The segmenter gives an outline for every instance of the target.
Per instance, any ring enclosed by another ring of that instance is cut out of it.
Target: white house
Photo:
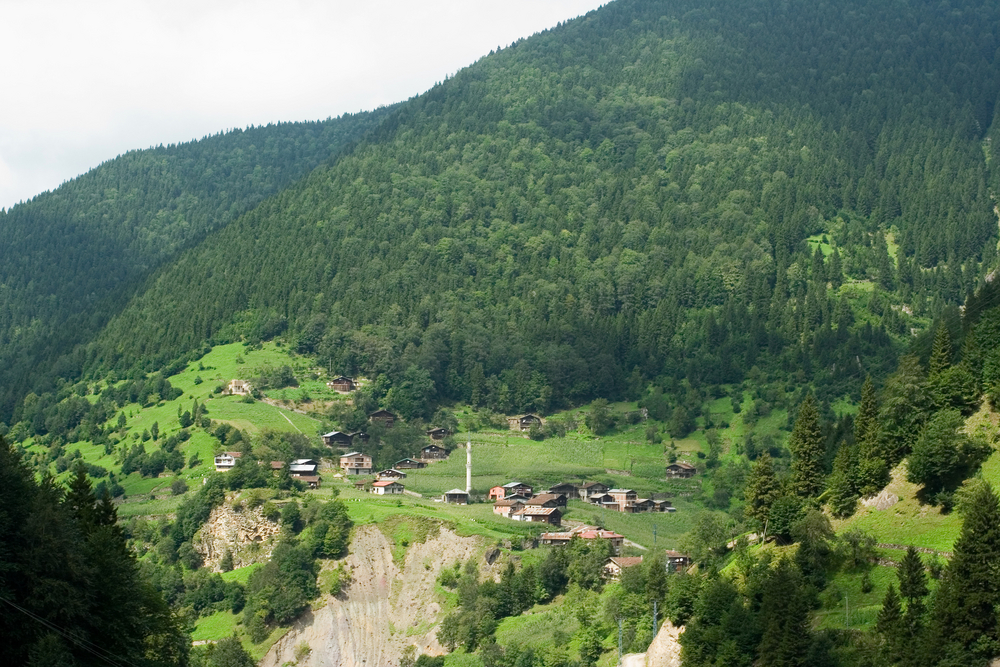
[[[379,495],[383,495],[402,494],[404,490],[404,486],[398,482],[389,480],[372,482],[371,489],[371,493]]]
[[[232,469],[235,465],[237,459],[241,458],[242,454],[241,452],[224,452],[214,458],[215,468],[217,472],[224,472]]]

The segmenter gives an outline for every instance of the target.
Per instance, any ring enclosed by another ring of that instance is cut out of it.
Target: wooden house
[[[459,489],[453,489],[444,493],[442,500],[446,503],[452,504],[467,505],[469,502],[469,495],[466,491]]]
[[[563,495],[567,498],[572,498],[577,497],[578,491],[577,485],[569,483],[560,483],[550,487],[547,492],[552,494]]]
[[[643,556],[633,557],[617,557],[613,556],[608,558],[604,567],[604,574],[605,578],[611,581],[619,581],[622,570],[643,563]]]
[[[561,526],[561,519],[562,513],[560,509],[555,507],[530,507],[526,506],[521,509],[510,513],[511,520],[538,523],[545,523],[556,526]]]
[[[548,508],[557,507],[566,507],[566,497],[560,494],[545,493],[536,495],[525,501],[525,507],[544,507]]]
[[[602,539],[609,540],[612,546],[612,550],[615,555],[619,554],[624,542],[624,536],[610,531],[601,529],[591,526],[579,526],[568,532],[559,532],[543,533],[540,537],[541,544],[546,545],[568,545],[574,537],[585,540]]]
[[[543,420],[538,416],[531,414],[526,414],[526,415],[515,417],[508,417],[508,423],[510,430],[522,432],[526,432],[530,430],[532,426],[540,426],[543,424]]]
[[[392,468],[375,473],[378,480],[397,480],[406,478],[407,474],[399,470]]]
[[[428,463],[409,458],[404,458],[394,464],[394,468],[398,470],[413,469],[420,469],[426,467]]]
[[[447,436],[451,435],[451,431],[445,428],[435,428],[427,431],[426,430],[426,434],[431,440],[440,441],[444,440]]]
[[[668,571],[673,572],[686,569],[691,566],[691,559],[688,555],[672,550],[667,550],[666,553]]]
[[[654,511],[654,502],[650,499],[637,499],[632,506],[632,512],[637,513]]]
[[[369,421],[372,423],[381,422],[386,429],[392,428],[395,421],[399,418],[393,413],[385,409],[381,409],[374,412],[369,415]]]
[[[666,474],[667,478],[690,478],[694,476],[697,471],[696,467],[685,462],[679,461],[666,466]]]
[[[381,480],[372,483],[371,488],[371,493],[379,495],[389,495],[402,494],[404,490],[404,485],[394,480]]]
[[[668,500],[652,500],[654,507],[650,510],[657,512],[671,512],[676,511],[676,508],[672,507],[672,503]]]
[[[321,477],[317,475],[299,475],[293,477],[307,484],[310,488],[315,489],[320,487],[321,481]]]
[[[524,502],[522,498],[498,499],[494,504],[493,512],[502,516],[509,519],[512,513],[521,509],[524,507]]]
[[[326,383],[328,387],[339,393],[349,393],[355,390],[357,386],[353,379],[343,376],[339,376]]]
[[[445,448],[432,444],[425,447],[420,450],[420,458],[426,460],[442,460],[448,458],[448,452]]]
[[[292,476],[307,475],[315,475],[318,470],[318,465],[317,461],[309,459],[295,459],[289,463],[289,469]]]
[[[332,431],[321,436],[324,444],[330,447],[336,447],[349,448],[353,446],[353,438],[352,434],[338,431]]]
[[[356,490],[363,490],[365,486],[369,483],[369,480],[358,480],[354,482],[353,481],[353,485]]]
[[[599,482],[589,481],[581,484],[578,490],[581,499],[586,500],[595,495],[602,495],[608,492],[609,488],[608,486]]]
[[[234,395],[247,395],[252,393],[253,387],[248,381],[236,379],[234,379],[228,384],[227,391],[228,393]]]
[[[242,452],[224,452],[219,455],[214,457],[215,470],[218,472],[225,472],[232,469],[236,465],[236,461],[242,457]]]
[[[360,431],[352,433],[348,434],[352,439],[352,440],[356,440],[362,443],[369,443],[370,437],[367,433]]]
[[[340,466],[347,475],[352,475],[371,474],[373,469],[372,460],[371,456],[365,455],[358,452],[351,452],[340,457]]]
[[[505,497],[509,497],[513,495],[519,496],[525,498],[529,498],[532,496],[533,490],[531,486],[520,482],[512,482],[507,484],[503,485],[505,492]]]

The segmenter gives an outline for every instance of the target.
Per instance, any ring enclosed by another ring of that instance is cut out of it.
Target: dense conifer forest
[[[41,393],[52,389],[54,380],[77,374],[81,365],[71,356],[75,345],[88,342],[142,285],[150,272],[299,178],[363,135],[385,115],[387,109],[314,123],[285,123],[222,133],[199,141],[128,152],[53,190],[0,213],[0,359],[0,419],[10,416],[15,402],[31,389]]]
[[[128,153],[63,186],[0,214],[0,633],[24,638],[13,655],[22,664],[95,664],[92,646],[134,664],[248,664],[248,654],[234,637],[189,656],[185,625],[221,612],[237,618],[250,646],[293,621],[321,592],[316,581],[325,562],[345,554],[353,527],[348,503],[309,495],[280,462],[329,454],[283,411],[292,430],[259,429],[237,410],[295,387],[300,407],[313,402],[300,381],[322,389],[333,375],[365,376],[349,401],[333,397],[309,414],[320,432],[365,432],[364,450],[386,469],[424,444],[428,425],[484,434],[506,447],[505,415],[535,412],[548,418],[527,434],[534,444],[583,446],[628,429],[645,429],[628,447],[656,449],[656,479],[649,489],[668,488],[661,463],[678,461],[678,441],[697,465],[698,479],[682,489],[697,512],[679,543],[697,567],[687,574],[666,575],[661,552],[607,581],[601,571],[610,551],[578,540],[564,549],[507,561],[495,577],[484,576],[472,559],[449,566],[437,580],[450,598],[437,638],[448,651],[485,667],[570,667],[608,663],[617,623],[624,617],[624,650],[644,651],[663,617],[681,625],[684,665],[983,666],[1000,653],[1000,588],[993,567],[1000,545],[1000,502],[985,469],[995,459],[997,413],[1000,412],[1000,283],[996,280],[1000,188],[1000,4],[978,0],[618,0],[588,15],[493,52],[426,93],[389,109],[317,123],[262,127],[177,146]],[[195,548],[196,534],[214,509],[226,502],[262,508],[282,531],[270,560],[238,583],[208,571]],[[912,486],[912,501],[944,522],[957,515],[947,552],[888,544],[850,522],[889,484]],[[866,595],[877,569],[895,568],[874,622],[845,628],[820,615],[840,606],[834,582],[858,580]],[[202,360],[223,344],[257,390],[240,403],[204,388]],[[537,644],[509,640],[504,623],[555,602],[572,628]],[[117,523],[123,479],[171,514]],[[204,463],[188,442],[209,452],[239,451],[242,460],[225,474],[202,474],[199,489],[182,479]],[[243,368],[243,355],[265,348],[292,364]],[[155,481],[170,470],[180,499],[156,498]],[[400,421],[391,429],[370,423],[369,413],[388,407]],[[615,481],[644,484],[643,473],[600,466]],[[336,596],[341,567],[326,563],[323,592]],[[143,413],[177,405],[177,422],[145,420]],[[231,411],[216,422],[209,401]]]

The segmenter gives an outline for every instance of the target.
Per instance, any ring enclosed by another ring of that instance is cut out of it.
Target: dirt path
[[[479,554],[483,547],[478,537],[460,537],[442,527],[438,535],[423,543],[411,544],[401,567],[393,561],[390,543],[374,524],[357,528],[346,560],[351,570],[352,581],[346,591],[336,598],[327,596],[325,606],[308,613],[280,640],[275,644],[260,663],[258,667],[278,667],[295,659],[295,651],[300,644],[307,643],[312,650],[308,657],[298,663],[298,667],[368,667],[397,664],[405,646],[416,645],[419,654],[439,655],[445,652],[435,638],[441,609],[433,597],[438,574],[443,567]]]

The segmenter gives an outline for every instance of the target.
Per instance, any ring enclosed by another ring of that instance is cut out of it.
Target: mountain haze
[[[1000,86],[998,8],[991,3],[871,2],[619,2],[492,54],[405,105],[349,153],[276,196],[163,269],[146,291],[112,322],[88,355],[90,367],[152,369],[209,341],[266,338],[282,332],[340,372],[385,373],[401,393],[486,404],[500,411],[544,410],[599,396],[622,396],[642,377],[664,376],[670,391],[679,377],[698,385],[739,381],[755,367],[777,379],[795,373],[828,397],[858,386],[865,373],[885,374],[911,327],[965,297],[995,258],[996,224],[989,187],[994,180],[993,112]],[[427,409],[401,398],[402,411]]]

